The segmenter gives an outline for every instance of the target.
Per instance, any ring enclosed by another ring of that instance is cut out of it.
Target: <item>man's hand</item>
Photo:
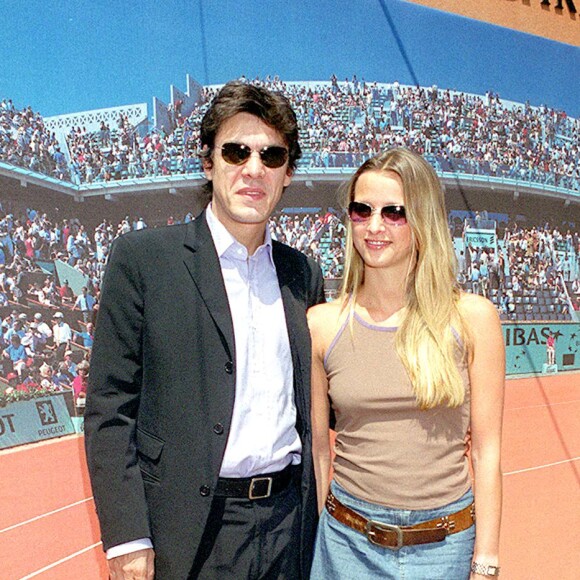
[[[109,571],[111,580],[153,580],[154,576],[154,553],[153,549],[149,548],[122,555],[108,560]]]

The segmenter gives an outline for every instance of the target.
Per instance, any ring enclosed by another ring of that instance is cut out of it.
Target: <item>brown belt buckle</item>
[[[399,526],[387,524],[371,520],[368,520],[365,526],[365,533],[369,541],[373,544],[393,550],[399,550],[403,545],[403,531]],[[385,545],[379,542],[376,537],[377,530],[382,531],[389,531],[396,532],[397,536],[397,546],[391,546]]]
[[[252,479],[250,484],[248,497],[251,500],[268,498],[271,494],[273,479],[272,477],[257,477]],[[265,492],[261,490],[265,488]]]

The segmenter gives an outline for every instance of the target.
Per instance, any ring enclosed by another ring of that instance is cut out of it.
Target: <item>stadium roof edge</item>
[[[32,170],[16,166],[0,161],[0,175],[15,180],[19,180],[22,187],[26,187],[30,184],[38,186],[71,196],[77,196],[79,191],[77,186],[69,182],[63,181],[53,177],[32,171]]]
[[[158,191],[171,188],[178,189],[200,189],[206,182],[203,173],[193,173],[182,175],[161,175],[115,181],[86,183],[79,185],[57,179],[0,161],[0,176],[19,182],[22,187],[26,187],[28,183],[72,197],[77,201],[87,198],[109,195],[126,195]],[[571,203],[580,203],[580,192],[550,185],[499,177],[437,171],[445,187],[478,189],[507,194],[519,193],[536,196],[550,197]],[[343,182],[352,174],[355,168],[337,167],[327,168],[299,168],[292,179],[295,184],[304,183],[308,188],[311,184],[322,183]]]

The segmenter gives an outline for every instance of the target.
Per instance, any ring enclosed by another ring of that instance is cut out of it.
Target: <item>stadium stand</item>
[[[489,298],[497,307],[503,320],[536,321],[574,321],[574,304],[573,287],[578,288],[580,265],[580,239],[577,232],[573,233],[568,229],[565,235],[557,228],[547,225],[528,228],[523,228],[514,223],[511,228],[507,227],[500,247],[466,245],[464,256],[459,257],[460,279],[464,290],[481,294]],[[480,221],[480,232],[486,231],[485,222]],[[454,246],[465,247],[460,242]]]
[[[6,403],[38,394],[66,391],[70,396],[71,413],[81,414],[84,402],[82,392],[83,379],[76,370],[80,362],[89,360],[92,341],[92,327],[98,306],[99,291],[110,245],[115,238],[129,231],[146,227],[146,219],[125,217],[116,225],[103,219],[91,232],[75,217],[58,222],[33,208],[13,208],[12,213],[0,213],[0,315],[2,330],[0,336],[1,365],[0,374],[0,399]],[[464,290],[485,295],[496,305],[503,321],[572,321],[580,303],[580,237],[578,233],[548,225],[523,227],[514,222],[503,228],[503,237],[494,246],[474,245],[469,241],[474,232],[498,231],[498,222],[487,215],[464,219],[462,229],[452,222],[459,212],[449,212],[450,230],[458,255],[459,278]],[[342,273],[344,254],[344,216],[339,210],[316,208],[289,208],[271,217],[270,224],[273,237],[305,252],[319,262],[325,274],[328,297],[335,296]],[[83,316],[77,299],[83,285],[97,301],[96,310]],[[61,321],[66,325],[64,341],[56,339],[62,331],[58,330]],[[166,223],[170,225],[181,221],[169,216]],[[182,221],[191,221],[193,215],[187,214]],[[472,274],[476,269],[479,274],[475,281]]]
[[[18,111],[11,100],[5,98],[0,103],[0,159],[12,165],[27,168],[33,171],[55,177],[62,180],[68,180],[70,177],[65,156],[55,135],[46,129],[42,116],[33,112],[30,106]]]
[[[340,82],[334,75],[328,82],[282,82],[278,77],[251,80],[288,95],[299,118],[303,151],[299,169],[323,175],[328,170],[357,167],[367,157],[390,146],[407,146],[421,153],[443,174],[504,177],[519,182],[557,187],[573,195],[580,193],[580,122],[558,110],[502,101],[496,94],[471,95],[445,89],[364,82],[354,77]],[[62,390],[76,385],[73,401],[77,401],[83,382],[74,369],[80,361],[89,359],[94,313],[82,313],[77,298],[84,286],[97,302],[111,242],[118,236],[138,228],[192,221],[192,213],[179,217],[144,214],[113,221],[96,216],[90,225],[73,214],[47,215],[40,200],[33,209],[15,197],[0,200],[0,314],[2,329],[0,340],[0,397],[17,401],[32,389]],[[64,137],[47,128],[44,118],[29,107],[19,110],[8,98],[0,101],[0,162],[74,184],[98,184],[172,176],[199,175],[198,126],[209,102],[219,87],[198,87],[197,96],[174,100],[169,106],[156,102],[162,125],[143,121],[144,105],[95,116],[90,131],[78,123],[68,127]],[[580,308],[580,239],[575,221],[540,223],[528,216],[462,209],[449,211],[450,232],[458,257],[458,280],[465,291],[487,295],[505,321],[577,321]],[[317,260],[323,269],[329,298],[335,296],[343,273],[345,218],[343,210],[330,207],[296,207],[277,212],[269,222],[273,237],[300,250]],[[56,312],[71,330],[63,348],[50,334],[59,323]]]
[[[351,80],[339,81],[333,76],[329,82],[287,83],[276,77],[251,81],[282,92],[290,98],[299,118],[304,156],[299,166],[314,168],[356,167],[366,158],[382,149],[393,146],[407,146],[424,155],[441,172],[494,176],[580,191],[580,121],[554,109],[504,101],[497,94],[473,95],[436,87],[416,87],[360,81],[354,75]],[[168,107],[165,116],[168,124],[143,129],[142,123],[133,126],[126,117],[120,114],[116,127],[103,122],[98,130],[89,131],[79,126],[71,128],[64,142],[57,143],[55,135],[44,130],[42,117],[27,108],[18,112],[10,100],[2,101],[0,124],[1,138],[0,159],[75,183],[106,182],[131,178],[195,173],[201,170],[196,154],[199,122],[217,87],[201,87],[199,101],[187,115],[182,114],[179,99]]]

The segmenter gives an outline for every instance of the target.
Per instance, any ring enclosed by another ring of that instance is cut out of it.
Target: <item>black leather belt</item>
[[[237,498],[244,498],[252,500],[267,498],[284,490],[290,483],[294,470],[291,464],[279,472],[271,473],[245,478],[227,478],[219,477],[214,494],[215,496]]]

